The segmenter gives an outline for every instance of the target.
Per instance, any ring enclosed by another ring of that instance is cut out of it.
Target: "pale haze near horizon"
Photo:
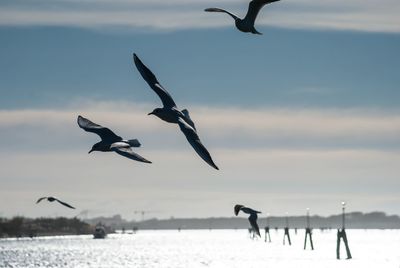
[[[241,203],[274,215],[302,215],[309,206],[313,214],[326,215],[340,213],[340,201],[347,201],[349,211],[384,211],[391,214],[400,214],[399,202],[400,118],[398,107],[400,23],[393,12],[400,9],[400,4],[392,1],[383,1],[381,10],[372,9],[370,1],[362,2],[328,1],[315,6],[309,1],[281,1],[263,10],[256,28],[265,34],[260,37],[237,32],[230,17],[219,14],[206,14],[201,9],[216,4],[208,1],[204,5],[193,1],[186,5],[174,0],[169,7],[158,2],[101,1],[99,5],[92,2],[58,1],[55,9],[50,7],[48,1],[41,1],[34,8],[26,1],[6,1],[0,5],[1,20],[0,72],[4,75],[0,82],[0,131],[1,195],[0,216],[74,216],[87,209],[90,216],[122,214],[126,218],[140,219],[134,210],[148,210],[148,218],[233,216],[233,204]],[[134,51],[152,70],[174,98],[181,109],[188,108],[198,128],[200,136],[221,171],[214,171],[196,155],[177,126],[169,125],[146,114],[162,104],[142,79],[133,65],[131,57]],[[78,128],[75,118],[80,114],[111,129],[124,138],[138,138],[144,147],[134,150],[154,162],[150,165],[131,161],[112,153],[86,154],[99,137]],[[47,203],[35,205],[36,198],[47,195],[54,195],[76,206],[78,210],[72,211]],[[247,5],[244,1],[222,1],[218,6],[232,9],[242,14]],[[140,12],[131,10],[140,5]]]

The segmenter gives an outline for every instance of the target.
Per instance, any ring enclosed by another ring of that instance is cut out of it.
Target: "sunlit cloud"
[[[149,1],[138,0],[134,1],[119,0],[85,1],[66,0],[58,1],[40,0],[42,1],[6,1],[0,5],[0,25],[45,25],[68,26],[92,28],[113,27],[126,27],[136,29],[142,29],[173,30],[224,27],[229,26],[233,27],[233,23],[230,18],[221,14],[209,14],[202,12],[204,8],[216,5],[230,10],[242,17],[247,11],[247,2],[238,0],[227,1],[184,1],[180,0],[168,1],[153,0]],[[257,24],[261,26],[265,25],[292,28],[353,30],[381,32],[400,32],[400,19],[398,15],[400,11],[400,4],[394,0],[385,0],[378,2],[370,0],[359,1],[329,0],[321,2],[306,0],[286,0],[270,6],[262,12]]]

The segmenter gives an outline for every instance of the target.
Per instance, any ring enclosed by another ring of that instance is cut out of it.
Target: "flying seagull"
[[[163,104],[163,108],[157,108],[147,115],[154,115],[158,117],[162,120],[167,122],[172,123],[178,124],[181,130],[185,136],[188,141],[200,157],[211,166],[216,169],[219,170],[219,169],[213,161],[210,154],[205,147],[201,142],[199,137],[194,123],[190,118],[189,114],[188,109],[178,110],[177,106],[174,101],[170,95],[161,85],[158,81],[154,74],[143,64],[136,54],[133,55],[135,65],[139,71],[143,78],[160,98]]]
[[[226,13],[232,17],[235,21],[236,28],[243,32],[249,32],[255,34],[262,34],[255,29],[254,24],[257,16],[262,7],[267,4],[278,1],[281,1],[279,0],[253,0],[251,1],[250,1],[247,13],[244,19],[240,19],[235,15],[223,9],[217,8],[208,8],[204,10],[207,12],[221,12]]]
[[[255,231],[257,235],[261,237],[259,230],[259,227],[257,223],[257,218],[258,218],[257,214],[262,212],[258,211],[257,211],[247,207],[245,207],[242,205],[237,204],[234,208],[234,212],[236,216],[238,215],[239,211],[242,211],[243,213],[250,214],[250,215],[248,218],[249,221],[254,231]]]
[[[109,129],[100,125],[96,124],[85,118],[79,115],[77,120],[78,126],[86,131],[94,133],[100,136],[101,141],[93,145],[92,149],[88,153],[95,151],[110,152],[115,152],[130,159],[142,162],[149,163],[153,163],[139,155],[134,152],[130,147],[139,147],[141,146],[140,142],[136,139],[128,140],[124,140],[118,136]]]
[[[38,199],[36,203],[37,204],[42,201],[42,200],[47,199],[47,201],[52,202],[56,201],[62,205],[63,205],[69,208],[74,209],[76,208],[56,198],[52,197],[42,197]]]

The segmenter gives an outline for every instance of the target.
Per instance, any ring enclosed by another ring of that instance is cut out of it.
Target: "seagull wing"
[[[245,22],[246,20],[248,24],[254,25],[256,18],[259,12],[262,8],[264,5],[280,0],[254,0],[249,3],[248,11],[244,19]]]
[[[218,170],[220,169],[215,165],[215,164],[212,159],[211,156],[207,150],[201,142],[199,137],[195,130],[187,123],[181,118],[179,118],[178,123],[181,130],[182,131],[193,148],[201,158],[211,166]]]
[[[258,224],[257,223],[257,215],[256,213],[252,213],[252,215],[251,213],[248,219],[253,229],[256,233],[257,235],[261,237]]]
[[[100,136],[103,141],[111,143],[113,142],[120,141],[123,139],[119,136],[118,136],[113,132],[109,129],[100,125],[97,124],[79,115],[77,120],[79,127],[85,130],[85,131],[94,133]]]
[[[116,147],[112,149],[120,155],[121,155],[130,159],[135,160],[141,162],[148,163],[152,163],[152,162],[144,158],[138,154],[137,154],[129,147]]]
[[[220,12],[225,13],[229,15],[236,20],[237,19],[239,18],[235,15],[223,9],[219,8],[207,8],[203,11],[210,12]]]
[[[76,208],[58,199],[54,199],[59,203],[60,203],[60,204],[72,209],[74,209]]]
[[[43,197],[39,198],[36,202],[36,204],[37,204],[43,200],[47,198],[48,197]]]
[[[253,214],[262,213],[260,212],[255,210],[248,207],[244,207],[241,209],[244,213],[249,214]]]
[[[176,107],[176,105],[170,94],[164,89],[158,81],[156,77],[151,71],[151,70],[146,67],[138,57],[135,53],[133,56],[134,60],[134,62],[136,66],[143,78],[160,98],[165,108],[171,108]]]

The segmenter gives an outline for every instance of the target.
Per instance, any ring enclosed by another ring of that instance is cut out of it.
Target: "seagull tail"
[[[253,28],[252,33],[255,34],[262,35],[262,33],[257,31],[255,28]]]
[[[132,147],[140,147],[141,145],[141,143],[137,140],[139,139],[130,139],[129,141],[128,139],[128,144]]]

